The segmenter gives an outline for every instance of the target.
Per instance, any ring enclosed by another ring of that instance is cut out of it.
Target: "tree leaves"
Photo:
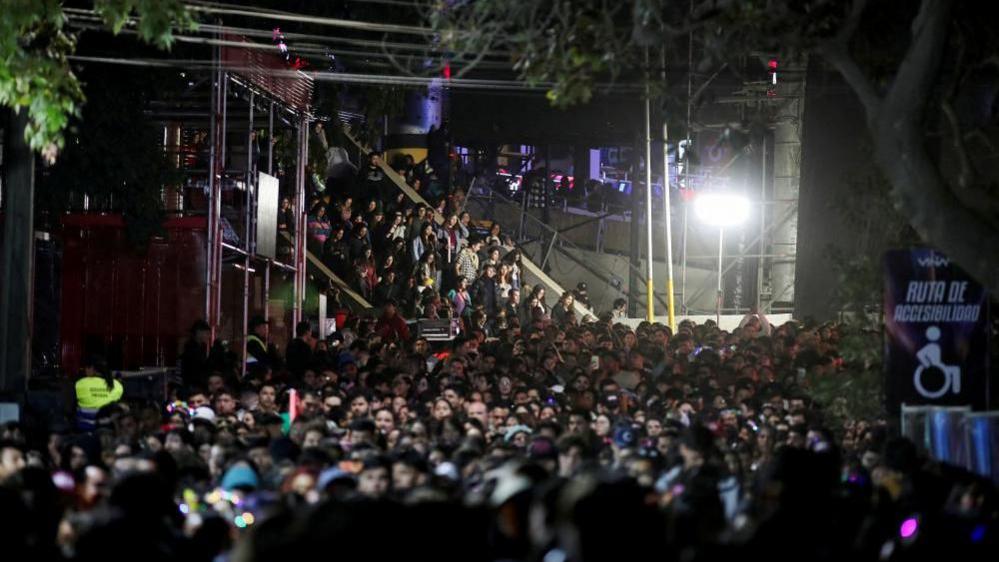
[[[78,79],[69,64],[69,58],[76,50],[76,37],[63,29],[66,19],[60,0],[5,0],[3,17],[0,17],[0,105],[29,112],[29,121],[24,134],[29,145],[51,164],[65,144],[64,135],[71,118],[77,116],[85,98]],[[136,24],[141,39],[162,48],[167,48],[173,43],[173,31],[193,29],[196,23],[180,0],[95,0],[94,8],[111,30],[117,34],[125,25]]]

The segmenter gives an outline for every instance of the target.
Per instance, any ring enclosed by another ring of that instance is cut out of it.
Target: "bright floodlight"
[[[740,195],[725,193],[705,193],[697,197],[694,202],[695,215],[702,221],[709,225],[721,227],[735,226],[742,223],[748,218],[750,211],[750,203],[746,198]]]

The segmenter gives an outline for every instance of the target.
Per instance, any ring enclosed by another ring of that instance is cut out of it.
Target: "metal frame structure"
[[[303,302],[306,294],[305,203],[306,165],[308,150],[308,133],[311,116],[307,110],[297,109],[285,103],[275,94],[264,91],[242,75],[239,69],[226,68],[221,46],[213,49],[213,67],[211,81],[210,144],[207,217],[205,317],[211,329],[213,342],[218,336],[222,326],[223,262],[228,259],[243,272],[240,290],[242,339],[241,372],[246,373],[246,336],[250,316],[251,274],[260,266],[263,270],[263,316],[268,319],[272,268],[293,274],[291,326],[296,326],[303,316]],[[296,218],[295,235],[292,244],[293,264],[287,264],[256,253],[257,172],[255,168],[254,139],[256,127],[258,101],[262,101],[266,108],[268,137],[267,173],[274,175],[274,154],[273,141],[276,110],[288,114],[289,119],[281,119],[293,126],[296,136],[297,155],[294,178],[294,213]],[[243,175],[246,198],[243,205],[243,243],[241,248],[224,242],[222,214],[222,188],[224,181]],[[227,163],[229,154],[228,138],[234,127],[229,118],[231,87],[246,96],[246,164],[243,170],[232,169]]]
[[[773,108],[771,123],[760,139],[760,171],[757,231],[753,238],[740,244],[738,250],[728,248],[720,275],[724,276],[748,259],[756,261],[755,307],[766,312],[792,312],[794,305],[795,268],[798,226],[797,221],[799,190],[807,59],[802,57],[782,62],[781,78],[775,91],[770,82],[747,82],[736,95],[720,99],[719,103],[747,107],[765,104]],[[696,300],[712,287],[702,286],[687,300],[685,273],[689,260],[709,262],[717,259],[717,254],[691,255],[687,254],[688,224],[684,210],[681,294],[681,310],[686,310],[687,301]],[[750,307],[744,306],[737,309],[722,309],[741,313]],[[743,232],[744,238],[749,232],[748,227]],[[757,52],[755,56],[768,56]]]

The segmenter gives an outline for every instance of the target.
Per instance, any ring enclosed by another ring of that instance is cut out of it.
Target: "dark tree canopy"
[[[632,0],[616,2],[601,0],[542,0],[535,2],[499,1],[443,3],[430,19],[444,41],[458,50],[506,52],[522,80],[554,82],[548,97],[557,107],[587,101],[601,82],[641,74],[644,48],[665,48],[667,53],[684,52],[690,39],[697,54],[693,71],[710,72],[732,58],[759,52],[814,57],[840,72],[863,104],[877,164],[891,185],[891,201],[923,240],[949,255],[995,292],[999,289],[999,265],[994,248],[999,247],[999,194],[990,178],[996,173],[996,113],[999,91],[999,47],[991,27],[999,11],[994,3],[941,0],[866,2],[722,0],[686,3],[667,0]]]

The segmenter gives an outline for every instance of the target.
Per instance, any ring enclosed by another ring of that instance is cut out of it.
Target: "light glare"
[[[748,218],[750,211],[750,203],[744,196],[728,193],[706,193],[700,195],[695,199],[694,206],[695,213],[698,219],[709,225],[721,227],[734,226],[742,223]]]

